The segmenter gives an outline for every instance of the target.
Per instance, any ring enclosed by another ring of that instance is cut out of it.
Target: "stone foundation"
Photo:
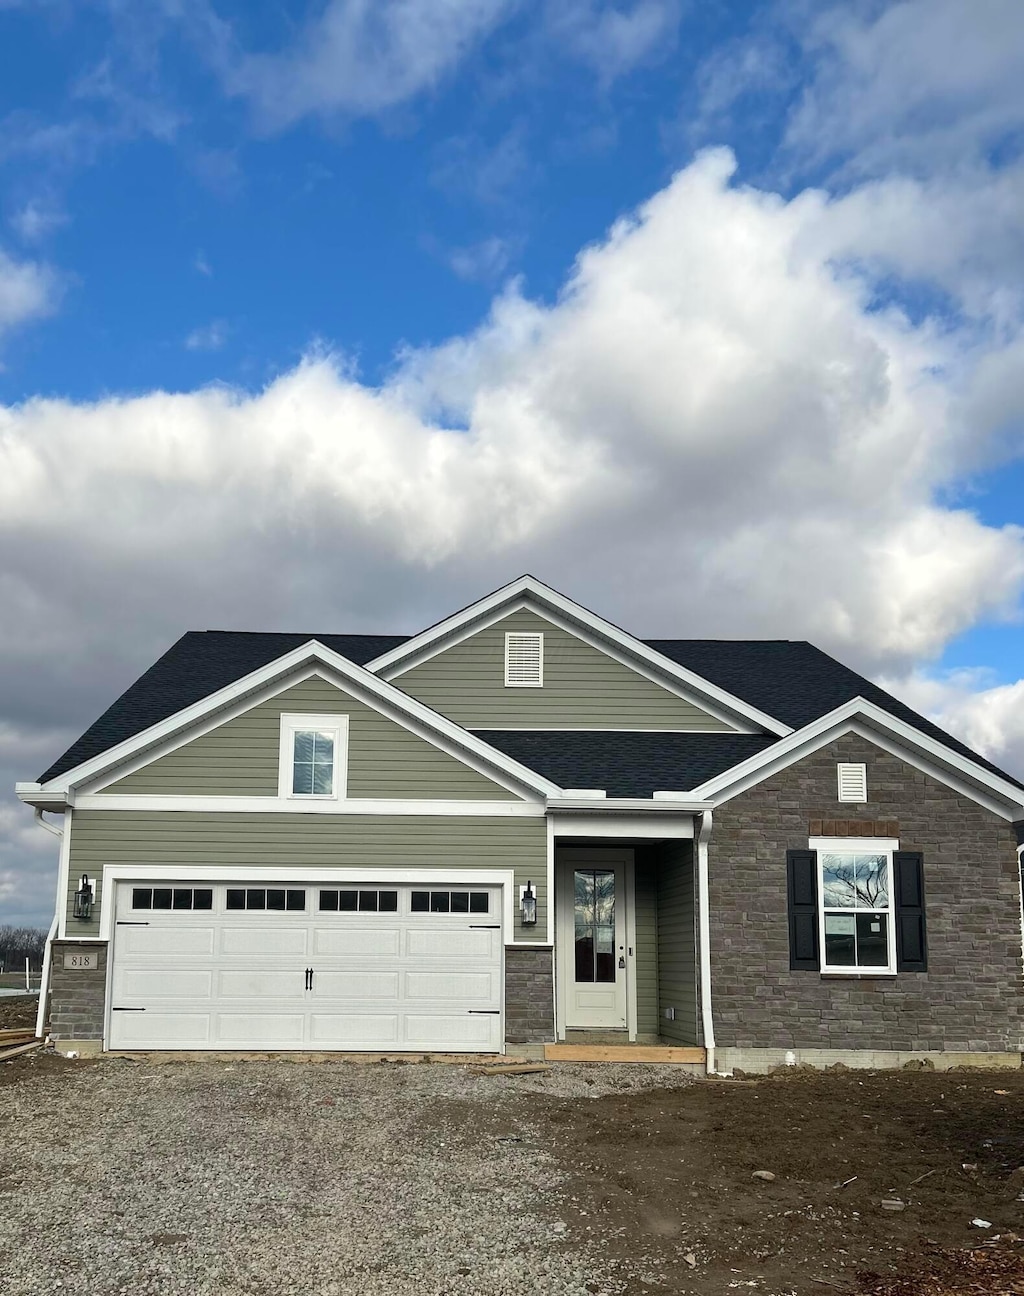
[[[78,1046],[92,1042],[99,1048],[103,1038],[107,956],[107,944],[103,942],[80,942],[72,940],[53,941],[52,952],[50,1014],[50,1035],[62,1052],[70,1048],[83,1052],[87,1050]],[[70,966],[71,956],[96,954],[96,969],[75,969]]]
[[[505,1030],[506,1042],[515,1044],[548,1042],[554,1040],[554,978],[553,951],[552,946],[525,947],[505,947]]]
[[[984,1051],[971,1052],[835,1049],[792,1049],[791,1065],[824,1068],[838,1064],[851,1069],[932,1069],[940,1071],[963,1067],[1021,1069],[1022,1058],[1020,1053]],[[762,1074],[787,1065],[787,1050],[778,1048],[746,1048],[724,1047],[715,1050],[715,1070],[721,1073],[740,1070],[749,1073]]]

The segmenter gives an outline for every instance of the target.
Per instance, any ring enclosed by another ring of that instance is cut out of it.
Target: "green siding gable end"
[[[391,677],[392,684],[467,728],[602,728],[730,731],[729,725],[529,610],[521,609],[401,674]],[[541,631],[544,635],[543,686],[537,688],[504,686],[505,633],[509,631]]]
[[[318,676],[300,682],[103,789],[108,794],[159,795],[277,796],[281,712],[336,713],[349,715],[348,798],[487,800],[519,800],[523,799]]]

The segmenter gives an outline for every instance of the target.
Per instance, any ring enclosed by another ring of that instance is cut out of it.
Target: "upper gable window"
[[[279,769],[279,796],[294,799],[337,799],[345,794],[347,758],[348,716],[342,715],[282,714]]]
[[[837,767],[838,791],[838,798],[839,802],[866,803],[868,799],[866,769],[866,764],[839,763]]]
[[[543,646],[544,636],[542,632],[506,632],[505,637],[505,685],[511,687],[543,687]]]

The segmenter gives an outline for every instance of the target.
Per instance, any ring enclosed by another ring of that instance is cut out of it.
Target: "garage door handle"
[[[116,925],[151,925],[148,921],[117,920]]]
[[[112,1007],[112,1011],[121,1012],[144,1012],[147,1010],[142,1007]]]
[[[500,1015],[500,1010],[467,1010],[470,1015]]]
[[[469,930],[500,930],[500,924],[469,924]]]

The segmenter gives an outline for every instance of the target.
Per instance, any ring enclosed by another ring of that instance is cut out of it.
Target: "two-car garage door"
[[[118,885],[108,1048],[116,1049],[363,1050],[501,1051],[502,939],[499,888],[428,884],[246,885],[203,884],[166,886],[147,883]]]

